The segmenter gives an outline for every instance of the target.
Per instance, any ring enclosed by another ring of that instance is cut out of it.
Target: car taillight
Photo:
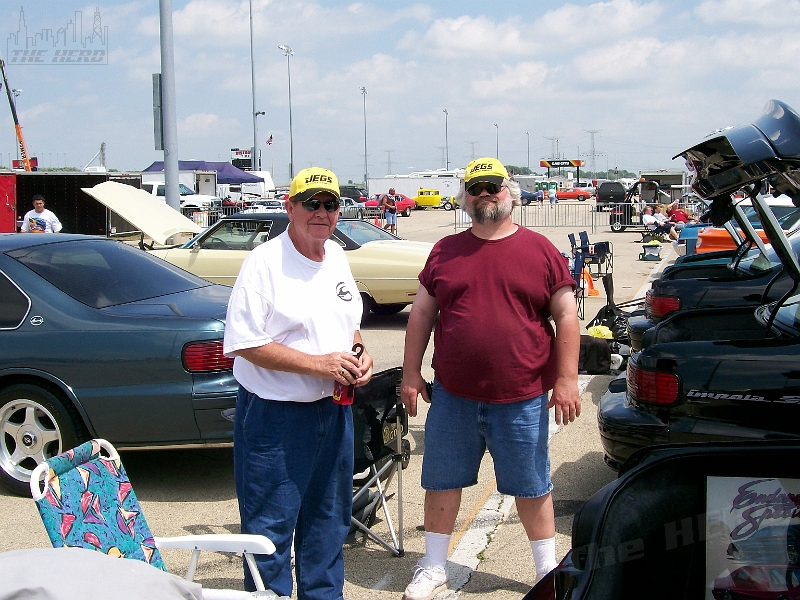
[[[629,363],[627,374],[627,388],[633,399],[641,402],[665,405],[671,405],[677,401],[679,384],[677,376],[671,373],[643,370]]]
[[[645,308],[646,316],[651,319],[656,318],[660,318],[673,311],[680,309],[680,299],[675,297],[655,295],[651,290],[646,293]]]
[[[233,358],[228,358],[223,355],[223,341],[213,341],[211,342],[195,342],[187,344],[183,350],[182,360],[185,369],[190,372],[208,372],[230,370],[233,368]]]

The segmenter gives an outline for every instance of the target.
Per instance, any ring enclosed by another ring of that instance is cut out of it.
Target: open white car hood
[[[82,190],[130,223],[160,245],[164,245],[170,237],[176,234],[186,232],[195,234],[200,232],[204,229],[163,202],[144,191],[122,183],[109,181],[97,185],[92,188],[82,188]]]

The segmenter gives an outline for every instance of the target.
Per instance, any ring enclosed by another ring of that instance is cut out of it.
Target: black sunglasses
[[[480,182],[472,185],[465,191],[472,196],[479,196],[484,190],[493,195],[498,194],[501,190],[503,186],[494,183],[486,182]]]
[[[340,206],[340,201],[337,199],[324,201],[324,202],[314,198],[300,202],[304,209],[310,212],[317,211],[322,205],[327,212],[336,212]]]

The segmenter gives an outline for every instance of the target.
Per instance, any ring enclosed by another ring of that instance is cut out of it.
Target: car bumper
[[[609,392],[602,395],[598,412],[598,426],[604,451],[604,461],[612,468],[616,470],[637,450],[651,445],[667,443],[669,439],[669,426],[654,415],[637,409],[628,403],[626,392]]]

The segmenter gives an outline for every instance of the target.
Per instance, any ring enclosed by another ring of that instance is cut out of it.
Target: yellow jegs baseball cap
[[[499,160],[489,157],[485,157],[474,160],[467,165],[465,173],[464,182],[465,188],[469,188],[471,184],[479,182],[487,182],[502,185],[504,179],[509,179],[508,173],[505,167]]]
[[[327,169],[316,167],[311,167],[302,170],[295,176],[290,185],[289,195],[291,200],[302,202],[311,198],[315,195],[321,192],[327,192],[332,194],[338,199],[340,195],[338,180],[335,174]]]

